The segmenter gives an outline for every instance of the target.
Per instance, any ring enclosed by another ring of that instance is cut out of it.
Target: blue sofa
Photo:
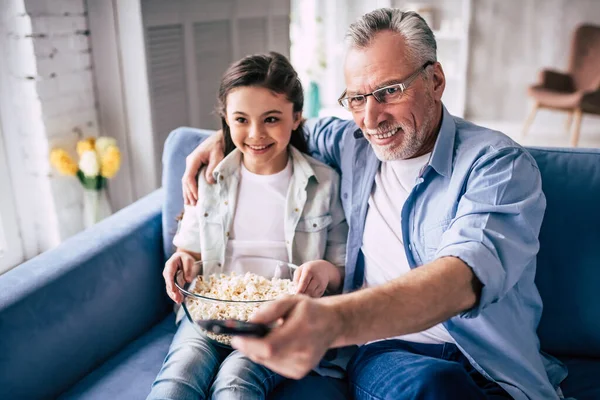
[[[69,239],[58,247],[35,258],[0,276],[0,399],[144,399],[160,367],[175,330],[171,303],[166,296],[161,274],[165,258],[172,252],[171,240],[176,228],[174,216],[182,210],[180,178],[185,167],[185,156],[210,132],[181,127],[170,134],[165,145],[163,160],[163,187],[91,228]],[[545,306],[539,332],[543,349],[564,361],[569,368],[569,376],[563,385],[564,394],[582,400],[600,398],[600,150],[530,149],[541,169],[548,206],[541,233],[537,281]],[[290,382],[279,388],[274,398],[330,398],[338,386],[315,386],[314,378],[309,376],[302,382]]]

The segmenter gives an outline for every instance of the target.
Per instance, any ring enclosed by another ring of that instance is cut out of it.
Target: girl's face
[[[235,145],[243,154],[244,166],[250,171],[257,174],[266,175],[277,173],[286,167],[288,159],[287,147],[289,143],[292,131],[298,127],[301,121],[301,114],[293,112],[293,104],[287,100],[285,94],[279,94],[262,87],[249,86],[236,88],[229,92],[226,99],[226,122],[230,129],[232,140]]]

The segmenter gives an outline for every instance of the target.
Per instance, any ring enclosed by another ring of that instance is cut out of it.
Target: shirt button
[[[208,217],[209,214],[205,212],[204,215],[204,217]]]
[[[289,241],[286,241],[286,244],[289,245]]]
[[[343,196],[344,199],[347,199],[348,198],[348,194],[346,193],[344,193]]]
[[[299,208],[295,208],[294,210],[295,212],[299,212]]]
[[[229,237],[230,235],[230,233],[228,232],[226,232],[226,237]]]
[[[228,201],[224,201],[224,204],[227,205],[228,205]]]
[[[224,180],[224,176],[222,175],[220,175],[219,180],[223,181]]]
[[[313,224],[313,228],[316,228],[317,226],[317,224]]]

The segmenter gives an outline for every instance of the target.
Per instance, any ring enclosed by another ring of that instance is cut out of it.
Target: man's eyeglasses
[[[364,94],[358,94],[350,96],[346,96],[346,91],[344,91],[338,101],[339,104],[346,109],[352,112],[362,111],[365,107],[368,96],[372,96],[380,103],[386,104],[398,102],[402,97],[403,93],[406,89],[417,77],[421,73],[429,66],[435,63],[432,61],[428,61],[407,78],[404,82],[390,85],[380,88],[370,93]]]

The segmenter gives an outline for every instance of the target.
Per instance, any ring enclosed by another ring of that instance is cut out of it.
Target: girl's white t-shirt
[[[284,222],[287,192],[292,178],[293,170],[292,162],[288,161],[286,167],[280,172],[269,175],[260,175],[250,172],[242,163],[238,191],[237,203],[232,227],[226,249],[226,256],[234,259],[241,256],[251,256],[266,257],[289,261],[285,241]]]
[[[364,287],[372,287],[380,285],[396,278],[410,271],[410,267],[404,249],[401,222],[401,211],[423,168],[429,160],[431,152],[422,156],[412,159],[383,162],[377,174],[374,187],[368,201],[368,209],[363,237],[362,251],[364,255],[365,263]],[[454,341],[442,323],[429,329],[418,333],[395,337],[399,339],[415,342],[436,344]]]

